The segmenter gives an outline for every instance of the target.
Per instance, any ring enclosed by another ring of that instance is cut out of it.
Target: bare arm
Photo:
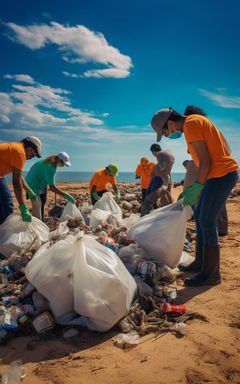
[[[12,176],[12,180],[14,192],[19,205],[19,206],[23,204],[25,202],[23,190],[23,184],[22,179],[23,181],[22,172],[22,171],[16,168],[13,168]]]
[[[25,179],[24,178],[23,176],[22,179],[22,185],[25,191],[29,190],[30,188],[27,183]]]
[[[199,169],[197,181],[201,184],[205,183],[207,179],[211,165],[211,160],[209,152],[206,145],[204,141],[196,141],[191,143],[199,159]]]
[[[97,188],[94,184],[91,189],[90,193],[92,193],[96,192],[96,188]]]
[[[64,196],[65,193],[58,188],[54,185],[50,185],[52,186],[49,186],[49,189],[53,192],[61,196]]]

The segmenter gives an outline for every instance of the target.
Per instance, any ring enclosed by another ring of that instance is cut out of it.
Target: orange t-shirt
[[[143,168],[141,164],[138,165],[136,169],[136,176],[140,176],[141,180],[141,185],[142,189],[147,189],[149,186],[151,180],[152,174],[155,165],[153,162],[149,162],[146,168]]]
[[[202,141],[206,144],[211,160],[211,165],[209,173],[207,179],[221,177],[225,175],[238,169],[238,164],[232,157],[229,152],[229,149],[225,140],[221,133],[211,121],[207,118],[203,116],[194,114],[187,117],[184,123],[183,130],[187,143],[189,151],[196,165],[199,166],[199,159],[193,146],[192,143],[196,141]]]
[[[20,142],[11,142],[9,143],[0,143],[0,178],[1,178],[9,173],[13,172],[13,168],[16,168],[20,170],[23,170],[26,160],[26,156],[24,146],[24,144]]]
[[[91,191],[93,186],[96,186],[96,191],[107,190],[107,184],[109,183],[113,185],[113,186],[116,185],[116,180],[115,176],[112,176],[106,175],[105,168],[97,171],[95,173],[91,179],[90,182],[90,191]]]

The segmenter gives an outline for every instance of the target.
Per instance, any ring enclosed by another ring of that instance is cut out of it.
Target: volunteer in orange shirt
[[[194,214],[196,222],[198,252],[202,253],[201,273],[193,277],[185,279],[185,284],[191,286],[213,285],[221,283],[220,268],[220,249],[218,240],[217,225],[218,216],[238,178],[238,164],[231,156],[226,141],[221,133],[212,122],[206,117],[200,115],[194,114],[187,117],[169,108],[156,112],[151,121],[152,128],[157,132],[157,141],[161,140],[162,135],[171,139],[177,139],[184,133],[190,155],[199,169],[197,181],[187,188],[183,195],[183,204],[191,206],[197,204]]]
[[[155,165],[154,163],[149,161],[147,157],[142,157],[136,169],[136,173],[135,177],[136,179],[140,178],[141,179],[142,197],[142,202],[144,202],[146,195],[147,190],[149,186],[151,179],[153,170]]]
[[[8,216],[13,213],[13,199],[7,183],[4,176],[12,172],[12,181],[15,194],[19,207],[23,221],[30,222],[32,217],[24,202],[24,195],[23,188],[26,192],[31,200],[36,199],[36,196],[30,188],[22,176],[22,171],[24,167],[26,160],[29,160],[36,156],[41,157],[42,142],[35,136],[30,136],[19,142],[0,143],[0,224],[3,223]]]
[[[115,193],[116,200],[119,201],[120,199],[120,193],[117,188],[116,183],[116,178],[114,177],[118,176],[118,166],[115,164],[110,164],[105,168],[101,169],[95,172],[93,176],[90,181],[90,188],[91,200],[93,205],[100,199],[103,194],[103,193],[107,192],[107,185],[109,182],[112,186]]]

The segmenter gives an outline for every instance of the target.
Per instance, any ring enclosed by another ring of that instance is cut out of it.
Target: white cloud
[[[84,71],[83,77],[92,77],[99,78],[108,77],[121,78],[125,78],[129,76],[130,74],[129,70],[120,68],[108,68],[110,69],[94,70],[89,70],[85,72]]]
[[[118,49],[109,44],[102,33],[92,31],[83,25],[71,26],[65,26],[55,22],[51,22],[48,24],[36,24],[25,26],[21,26],[10,22],[6,24],[13,34],[9,37],[13,41],[23,45],[33,50],[40,49],[49,44],[54,44],[58,46],[64,60],[73,63],[87,63],[92,62],[106,66],[108,68],[86,71],[82,77],[104,77],[123,78],[130,75],[130,70],[132,66],[132,62],[130,57],[121,53]],[[72,76],[68,72],[64,72],[66,76]],[[73,78],[79,75],[72,74]]]
[[[4,74],[4,78],[9,79],[13,79],[17,81],[27,83],[29,84],[33,84],[34,82],[34,81],[31,76],[25,74],[21,74],[15,75],[6,74],[5,76]]]
[[[227,96],[223,94],[224,90],[225,89],[218,89],[218,93],[211,92],[204,89],[199,89],[200,93],[205,97],[212,101],[215,104],[223,108],[234,108],[239,109],[240,107],[240,96]]]
[[[35,125],[36,128],[40,126],[44,128],[58,126],[62,128],[68,126],[71,128],[85,126],[86,124],[91,125],[102,125],[103,121],[90,112],[84,112],[79,109],[72,106],[69,97],[70,92],[64,89],[59,88],[55,88],[35,82],[32,78],[32,85],[12,84],[13,90],[8,93],[0,92],[0,121],[4,124],[11,124],[11,128],[17,127],[21,128],[21,125],[28,126]],[[14,75],[13,78],[22,82],[20,75]],[[7,75],[7,78],[11,78],[12,75]]]
[[[61,72],[67,77],[76,78],[82,77],[80,76],[82,75],[78,75],[74,73],[70,73],[66,71]]]

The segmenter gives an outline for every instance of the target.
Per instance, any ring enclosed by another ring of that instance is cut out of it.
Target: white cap
[[[65,163],[64,164],[64,165],[69,166],[71,166],[70,159],[69,155],[65,152],[61,152],[56,156]]]

